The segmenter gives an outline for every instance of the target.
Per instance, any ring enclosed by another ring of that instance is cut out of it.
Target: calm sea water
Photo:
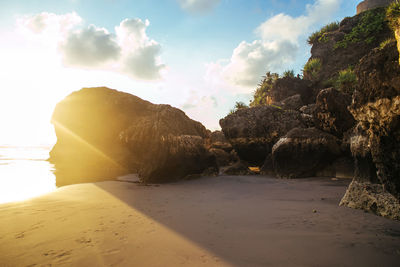
[[[46,160],[49,156],[50,146],[32,147],[0,146],[0,203],[4,203],[28,199],[37,196],[50,192],[56,189],[56,179],[53,173],[53,165]]]

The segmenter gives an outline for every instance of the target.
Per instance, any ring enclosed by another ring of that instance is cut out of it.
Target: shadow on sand
[[[237,266],[397,266],[400,259],[399,251],[400,237],[389,233],[400,233],[400,224],[371,214],[337,206],[350,181],[325,179],[280,180],[269,177],[257,176],[227,177],[208,177],[195,180],[169,184],[143,186],[131,183],[97,183],[97,186],[153,220],[212,253],[224,261]]]

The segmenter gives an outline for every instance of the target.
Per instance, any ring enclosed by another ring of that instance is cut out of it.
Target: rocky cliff
[[[216,168],[215,158],[206,147],[206,143],[209,133],[201,123],[191,120],[180,110],[167,105],[156,105],[129,94],[106,88],[85,88],[69,95],[56,106],[52,118],[52,122],[55,126],[57,141],[50,154],[50,161],[55,164],[58,185],[87,181],[93,181],[112,178],[125,173],[138,173],[142,180],[146,182],[163,182],[181,179],[189,175],[199,174],[208,169]]]
[[[353,97],[353,102],[349,109],[358,123],[351,139],[351,150],[356,162],[356,171],[354,179],[341,203],[350,207],[367,209],[384,216],[400,219],[400,98],[400,68],[398,60],[397,44],[393,41],[382,48],[375,49],[363,58],[355,70],[358,78],[358,85]]]
[[[251,108],[238,111],[219,121],[225,135],[238,152],[240,158],[252,164],[261,165],[262,172],[275,174],[279,177],[294,178],[312,176],[345,177],[354,178],[340,205],[363,209],[376,214],[395,219],[400,219],[400,89],[399,41],[400,23],[400,4],[394,4],[387,9],[382,7],[366,11],[337,23],[331,23],[309,37],[311,56],[304,68],[303,78],[278,77],[277,75],[268,73],[273,79],[269,79],[264,91],[262,86],[257,89],[255,97],[265,97],[266,100],[254,99]]]

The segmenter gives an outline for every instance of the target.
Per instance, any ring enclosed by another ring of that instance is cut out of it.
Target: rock
[[[273,166],[272,155],[270,152],[266,158],[264,163],[260,169],[260,174],[265,175],[275,175],[274,167]]]
[[[322,170],[317,172],[315,176],[322,177],[347,178],[350,179],[354,178],[354,166],[355,164],[353,158],[352,158],[348,156],[342,156],[334,161],[325,168]]]
[[[241,161],[238,161],[232,165],[228,166],[225,167],[220,169],[220,175],[250,175],[254,173],[248,168],[248,165]]]
[[[143,181],[156,181],[161,182],[179,179],[187,175],[200,172],[214,164],[213,157],[204,146],[204,141],[209,135],[205,127],[198,122],[191,120],[181,111],[168,105],[156,105],[129,94],[103,87],[98,88],[84,88],[69,95],[56,106],[52,118],[52,122],[55,126],[57,141],[50,154],[50,161],[55,164],[58,185],[108,179],[128,173],[139,173]]]
[[[337,30],[325,34],[324,41],[319,42],[314,42],[311,49],[311,58],[319,58],[322,62],[322,66],[318,76],[318,80],[322,86],[323,83],[332,79],[336,78],[339,71],[347,69],[350,66],[356,66],[359,62],[359,60],[367,54],[374,48],[379,46],[381,42],[393,36],[393,33],[385,21],[379,31],[373,33],[373,37],[366,43],[365,38],[357,42],[350,42],[344,47],[335,48],[336,43],[344,39],[346,34],[350,33],[362,20],[365,15],[370,15],[366,12],[355,16],[346,18],[342,20]],[[379,8],[375,10],[371,10],[372,16],[376,17],[383,13],[383,17],[385,13],[385,8]],[[326,87],[324,85],[321,89]]]
[[[268,95],[273,103],[278,103],[290,97],[299,94],[302,102],[308,104],[313,102],[314,100],[312,97],[312,91],[310,87],[310,82],[299,78],[285,77],[276,80],[276,81],[270,90]]]
[[[361,124],[358,124],[354,131],[353,135],[350,141],[351,152],[354,158],[355,162],[355,168],[354,179],[358,181],[368,182],[379,183],[376,173],[377,171],[375,166],[373,162],[370,148],[368,144],[368,137],[367,132],[363,129]]]
[[[296,95],[291,96],[285,99],[281,102],[282,104],[282,108],[286,110],[299,110],[304,104],[301,98],[301,96],[300,94],[296,94]]]
[[[240,160],[239,159],[231,144],[227,141],[224,135],[221,131],[215,131],[210,134],[210,138],[208,140],[208,144],[207,146],[210,152],[215,156],[217,163],[218,167],[221,168],[221,167],[231,165],[236,162]]]
[[[355,165],[354,159],[350,157],[345,156],[340,158],[339,158],[332,164],[335,170],[335,177],[338,178],[343,178],[354,179]]]
[[[396,45],[393,43],[385,46],[383,49],[375,49],[360,61],[360,64],[355,71],[359,80],[359,86],[353,96],[353,103],[349,108],[354,117],[359,123],[359,131],[363,133],[364,139],[364,146],[368,147],[377,171],[377,177],[387,190],[398,198],[400,197],[400,180],[398,175],[400,172],[400,67],[398,63],[398,53]],[[356,149],[356,145],[352,147],[353,154],[357,155],[361,154]],[[354,138],[354,142],[358,141]]]
[[[377,184],[366,182],[360,182],[353,180],[346,192],[340,203],[341,206],[346,206],[351,208],[360,209],[385,217],[396,220],[400,220],[400,201],[391,194],[387,192],[381,184]]]
[[[293,178],[310,177],[315,176],[318,171],[322,170],[340,155],[340,151],[339,140],[332,135],[323,132],[315,128],[309,128],[305,129],[301,128],[295,128],[290,131],[275,144],[272,149],[272,159],[275,172],[278,177],[287,178]]]
[[[226,143],[228,142],[224,135],[222,131],[215,131],[210,134],[210,143],[218,143],[216,142],[222,143]]]
[[[314,119],[312,115],[307,114],[303,113],[301,113],[300,117],[302,124],[304,124],[306,128],[310,128],[315,127]]]
[[[212,143],[209,147],[211,148],[224,150],[225,152],[230,153],[232,151],[234,151],[232,145],[230,143],[220,142],[215,142],[217,143]]]
[[[215,163],[215,157],[205,148],[204,141],[200,136],[186,135],[181,135],[177,136],[171,135],[165,135],[161,134],[157,139],[150,140],[145,138],[139,139],[134,138],[135,146],[139,143],[145,143],[150,152],[143,155],[144,159],[143,163],[139,170],[139,176],[146,182],[168,182],[183,179],[187,176],[192,175],[198,175],[202,173],[211,166],[213,166],[217,172],[217,167]]]
[[[400,67],[398,63],[398,51],[395,43],[391,43],[380,49],[375,49],[363,58],[355,69],[359,83],[353,95],[353,102],[349,109],[357,122],[357,126],[351,139],[351,150],[356,162],[356,167],[354,180],[343,199],[342,204],[351,207],[360,208],[380,215],[398,219],[398,215],[392,215],[398,213],[398,202],[393,200],[400,200],[400,181],[399,177],[400,169]]]
[[[212,132],[209,139],[208,140],[208,146],[211,150],[212,148],[216,149],[220,149],[223,150],[228,153],[230,153],[233,149],[232,145],[230,144],[221,131],[216,131]]]
[[[291,110],[286,111],[282,109],[271,106],[259,106],[253,108],[241,109],[219,121],[223,132],[228,141],[232,144],[240,159],[245,161],[254,166],[261,166],[264,162],[266,157],[271,151],[272,147],[280,137],[284,135],[290,130],[296,127],[304,127],[301,121],[299,112]]]
[[[315,108],[315,104],[311,104],[303,106],[298,110],[302,113],[301,114],[300,116],[302,123],[307,127],[305,128],[310,128],[315,127],[314,119],[313,114]]]
[[[399,55],[395,42],[391,42],[381,49],[375,49],[361,59],[354,71],[358,79],[358,85],[353,95],[353,103],[350,107],[350,111],[357,120],[364,119],[372,114],[370,113],[366,114],[362,114],[356,111],[369,103],[374,103],[379,100],[388,99],[392,99],[400,94],[400,71],[398,59]]]
[[[211,148],[210,151],[215,157],[218,165],[219,167],[226,166],[230,165],[230,164],[235,162],[239,160],[235,154],[233,153],[227,153],[225,150],[216,148]]]
[[[313,104],[309,104],[304,106],[299,109],[300,112],[305,114],[312,115],[313,115],[316,105],[315,103]]]
[[[315,108],[313,114],[314,121],[316,128],[321,130],[332,134],[340,138],[342,137],[344,132],[345,132],[354,126],[355,122],[353,117],[347,108],[351,103],[351,96],[347,94],[339,92],[339,91],[333,88],[328,88],[320,91],[317,97]]]

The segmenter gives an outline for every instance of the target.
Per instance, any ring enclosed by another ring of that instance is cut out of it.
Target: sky
[[[201,122],[210,130],[219,130],[219,119],[224,118],[237,101],[248,103],[263,75],[268,71],[280,73],[292,69],[299,74],[310,55],[310,47],[306,41],[309,35],[328,23],[355,15],[357,0],[176,0],[0,0],[0,144],[30,145],[55,144],[56,138],[50,120],[55,105],[70,93],[84,87],[104,86],[133,94],[154,103],[168,104],[181,109],[191,118]]]

